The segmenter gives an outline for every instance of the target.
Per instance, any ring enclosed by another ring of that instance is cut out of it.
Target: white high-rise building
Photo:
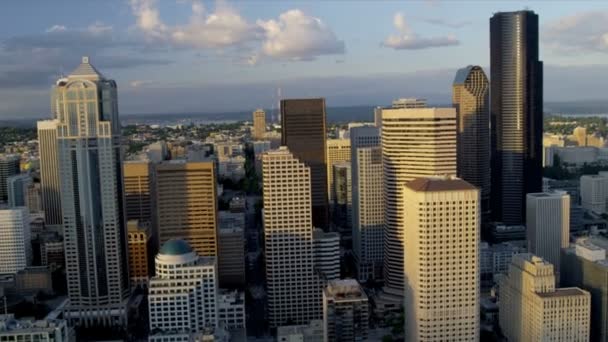
[[[583,208],[596,213],[597,214],[602,214],[607,212],[608,184],[608,176],[603,174],[597,175],[583,175],[580,179],[580,188],[581,204]]]
[[[29,216],[29,212],[26,207],[19,207],[19,208],[0,210],[0,274],[7,273],[16,273],[31,264],[32,253],[31,246],[31,236]]]
[[[384,213],[382,169],[382,152],[380,144],[380,130],[376,127],[368,126],[351,129],[352,197],[352,228],[353,250],[357,271],[357,277],[360,282],[366,282],[369,278],[378,279],[382,278],[383,247]]]
[[[560,261],[560,257],[562,248],[569,248],[570,216],[570,197],[568,193],[564,191],[556,191],[554,192],[533,193],[527,194],[526,203],[526,229],[528,248],[528,252],[540,257],[553,264],[557,278],[559,281]]]
[[[329,203],[331,204],[333,201],[335,196],[334,185],[334,180],[333,165],[342,162],[346,161],[350,161],[350,148],[351,144],[350,139],[328,139],[326,142],[326,146],[327,150],[326,155],[327,160],[328,188]]]
[[[177,337],[185,335],[194,335],[201,332],[207,328],[212,328],[218,326],[218,309],[217,304],[218,294],[217,266],[215,257],[199,257],[185,240],[171,240],[165,242],[155,259],[156,276],[150,279],[148,296],[149,306],[150,341],[174,341]]]
[[[121,126],[118,114],[117,91],[116,82],[101,75],[89,62],[88,57],[83,57],[82,62],[68,77],[57,80],[53,92],[53,107],[58,119],[57,130],[58,158],[66,264],[67,286],[69,301],[65,316],[70,324],[83,325],[126,325],[126,306],[129,293],[128,254],[123,187],[121,141]]]
[[[313,319],[321,319],[321,288],[318,277],[314,273],[313,230],[312,221],[310,168],[293,156],[287,147],[283,146],[276,150],[267,152],[262,157],[263,167],[263,212],[268,309],[268,318],[271,327],[277,327],[288,323],[297,324],[307,324]]]
[[[324,232],[322,229],[318,228],[313,231],[313,245],[315,269],[320,275],[323,280],[327,281],[341,278],[340,277],[340,235],[336,232]]]
[[[403,210],[404,205],[402,192],[405,184],[415,178],[439,175],[456,175],[457,171],[456,143],[456,113],[454,108],[417,108],[413,109],[382,109],[382,137],[383,171],[385,210],[384,264],[385,292],[398,298],[402,297],[404,284],[403,273],[403,229],[404,225]]]
[[[590,293],[576,287],[564,288],[555,288],[556,281],[552,264],[530,253],[525,253],[514,256],[507,276],[500,281],[499,314],[499,321],[503,335],[510,341],[539,341],[556,342],[560,341],[577,342],[584,342],[589,341],[590,327]]]
[[[403,227],[406,238],[404,242],[404,297],[406,341],[479,341],[479,299],[480,277],[479,269],[480,207],[479,190],[464,180],[446,177],[416,179],[404,185],[403,204],[402,208],[404,215]]]

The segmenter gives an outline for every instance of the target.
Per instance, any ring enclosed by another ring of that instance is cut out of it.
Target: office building
[[[401,98],[394,100],[392,103],[392,108],[395,109],[404,109],[425,108],[426,106],[426,99],[410,98]]]
[[[28,196],[30,187],[33,186],[32,179],[29,174],[18,174],[8,177],[7,180],[8,204],[10,208],[21,207],[25,206],[29,208],[29,200]]]
[[[231,331],[238,330],[245,330],[246,326],[245,297],[245,293],[241,291],[233,290],[219,289],[217,304],[218,310],[218,323],[222,326]]]
[[[456,111],[452,108],[419,108],[415,109],[384,109],[382,115],[383,120],[381,136],[383,159],[383,182],[385,219],[384,244],[384,268],[385,292],[402,298],[403,290],[403,232],[404,226],[403,209],[404,203],[402,195],[404,185],[415,178],[439,175],[456,175],[457,160],[456,151]]]
[[[528,245],[528,252],[542,258],[548,262],[554,265],[554,271],[559,282],[560,270],[560,257],[562,248],[567,248],[569,245],[570,229],[570,196],[564,191],[556,191],[552,192],[534,193],[527,194],[526,209],[527,220],[526,221],[526,238]]]
[[[225,211],[219,211],[218,220],[218,246],[219,250],[218,257],[218,263],[219,283],[221,288],[245,288],[246,284],[245,253],[245,213],[239,212],[234,213]]]
[[[172,160],[162,162],[156,166],[156,194],[157,220],[159,235],[159,241],[161,245],[172,239],[182,239],[188,242],[199,256],[217,256],[217,204],[215,171],[213,162],[188,162],[184,160]]]
[[[33,321],[26,319],[15,319],[13,314],[0,315],[0,341],[6,342],[19,341],[35,341],[72,342],[76,341],[74,333],[68,326],[65,320],[57,319],[46,319]]]
[[[332,173],[334,179],[333,200],[333,208],[334,222],[338,227],[338,229],[343,228],[340,230],[350,230],[352,219],[352,187],[351,166],[351,162],[341,162],[337,163],[334,163]]]
[[[378,106],[374,108],[374,126],[379,129],[381,128],[382,122],[382,107]]]
[[[608,184],[608,176],[601,174],[596,175],[583,175],[580,179],[580,188],[581,204],[583,208],[597,214],[603,214],[607,212]]]
[[[264,137],[266,130],[266,115],[263,109],[257,109],[257,110],[253,112],[253,129],[252,136],[253,140],[260,140],[264,139]]]
[[[403,251],[404,256],[405,330],[407,341],[479,341],[479,265],[480,217],[479,190],[464,180],[448,177],[416,178],[404,186],[403,201],[404,220],[403,225],[405,237]]]
[[[170,157],[167,143],[164,141],[158,141],[149,145],[147,151],[147,155],[150,161],[154,163],[158,163],[162,161],[166,160]]]
[[[589,341],[590,327],[590,293],[577,287],[563,288],[555,288],[556,280],[553,265],[541,258],[529,253],[525,253],[514,256],[507,275],[500,281],[499,316],[500,327],[504,336],[510,341]]]
[[[333,167],[335,164],[347,161],[350,161],[350,139],[328,139],[326,143],[327,145],[327,170],[328,186],[329,204],[333,203],[335,196],[334,180]]]
[[[270,151],[263,155],[263,198],[264,208],[263,213],[268,312],[268,320],[271,327],[277,327],[288,323],[297,324],[308,324],[309,320],[321,318],[321,286],[314,270],[313,234],[311,196],[311,168],[294,156],[287,147],[283,146],[276,150]]]
[[[126,306],[129,290],[127,233],[125,221],[121,147],[121,127],[118,111],[116,82],[101,75],[89,62],[88,57],[83,57],[82,62],[68,77],[57,80],[53,90],[53,103],[59,122],[57,126],[58,156],[67,280],[69,304],[63,315],[70,324],[89,326],[94,325],[126,325]]]
[[[539,39],[538,16],[534,12],[526,10],[515,12],[499,12],[494,14],[490,20],[490,30],[491,130],[491,185],[491,208],[494,221],[502,222],[507,225],[515,225],[522,224],[526,218],[525,194],[542,191],[542,161],[543,117],[543,66],[539,58]]]
[[[325,99],[320,98],[316,99],[299,99],[281,100],[282,145],[288,147],[290,152],[299,160],[310,168],[313,223],[314,227],[325,229],[328,225],[328,197],[327,193],[328,185],[326,150],[326,122]]]
[[[457,71],[453,85],[452,100],[457,116],[457,171],[459,177],[480,189],[482,220],[487,221],[489,217],[490,199],[490,122],[489,82],[481,66],[474,66],[470,65]]]
[[[30,222],[29,213],[26,207],[19,207],[19,208],[0,210],[0,274],[7,273],[16,273],[31,264],[32,256]]]
[[[176,341],[170,339],[184,335],[200,333],[205,328],[212,328],[218,326],[217,298],[218,294],[217,272],[216,257],[199,257],[196,252],[186,241],[171,239],[164,243],[155,259],[155,276],[150,279],[148,299],[150,332],[154,332],[154,341]]]
[[[608,239],[598,236],[594,236],[589,238],[581,238],[564,251],[562,255],[561,278],[561,286],[578,287],[591,293],[591,314],[590,337],[590,341],[608,341],[608,261],[606,258],[606,249],[608,249]]]
[[[380,144],[380,130],[376,127],[369,126],[353,128],[351,132],[352,198],[352,231],[353,251],[359,282],[365,282],[370,279],[382,279],[383,247],[384,207],[383,197],[382,164],[382,152]]]
[[[8,198],[7,179],[12,176],[20,173],[20,155],[12,155],[0,154],[0,202],[7,202]]]
[[[368,341],[369,317],[370,319],[368,298],[363,289],[356,280],[352,279],[331,280],[323,290],[323,312],[324,334],[324,341]]]
[[[315,270],[319,273],[321,280],[322,278],[325,282],[340,278],[340,235],[335,232],[324,232],[322,229],[316,228],[313,233],[313,241],[314,263]]]
[[[62,225],[61,196],[61,185],[59,175],[58,153],[57,130],[58,120],[37,121],[37,128],[39,147],[41,193],[42,201],[45,217],[45,223],[48,225]]]
[[[320,319],[316,320],[312,320],[308,323],[303,325],[295,325],[283,326],[277,327],[277,342],[297,342],[301,341],[312,342],[324,342],[324,333],[323,320]]]
[[[153,174],[152,164],[148,161],[125,161],[123,165],[126,216],[127,220],[137,220],[141,222],[146,222],[153,223],[153,206],[154,202],[153,195]]]
[[[142,286],[147,286],[149,278],[154,275],[154,258],[156,250],[156,243],[152,238],[151,224],[147,221],[130,220],[127,222],[128,232],[129,269],[129,274],[131,282],[131,287]]]

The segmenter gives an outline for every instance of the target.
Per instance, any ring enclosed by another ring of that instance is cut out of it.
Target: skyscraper
[[[350,161],[350,139],[328,139],[326,143],[327,147],[327,165],[328,187],[328,194],[329,202],[333,204],[334,197],[335,195],[334,190],[334,183],[333,166],[334,164],[346,161]]]
[[[58,155],[57,128],[59,121],[56,120],[37,121],[37,128],[39,147],[41,190],[42,204],[45,215],[45,223],[48,225],[62,225],[61,195],[61,186],[59,174]]]
[[[339,163],[334,163],[332,173],[334,180],[333,192],[335,196],[333,200],[333,208],[332,213],[334,222],[340,231],[348,230],[351,226],[352,220],[352,183],[351,162],[341,162]]]
[[[0,210],[0,274],[7,273],[16,273],[30,265],[32,257],[29,211],[24,207],[10,209]]]
[[[543,112],[543,67],[539,57],[539,40],[538,17],[533,11],[501,12],[494,14],[490,21],[491,117],[491,157],[492,187],[491,196],[493,220],[510,225],[522,224],[525,220],[525,195],[529,193],[542,191],[542,160]]]
[[[152,225],[153,217],[153,205],[154,201],[152,192],[153,186],[153,174],[152,164],[148,161],[127,161],[123,163],[124,175],[124,182],[126,209],[126,216],[127,220],[137,220],[140,222],[147,222]]]
[[[10,208],[17,207],[28,206],[29,202],[28,197],[29,188],[33,185],[31,176],[28,174],[17,174],[7,178],[8,204]]]
[[[414,109],[384,109],[382,113],[382,139],[385,224],[384,237],[384,266],[385,292],[402,298],[404,285],[403,272],[403,253],[404,225],[403,210],[404,202],[402,197],[405,184],[415,178],[439,175],[456,175],[457,171],[456,142],[456,114],[454,108],[418,108]]]
[[[100,324],[105,325],[126,324],[126,300],[129,294],[129,281],[127,261],[127,235],[124,208],[121,145],[121,127],[118,115],[117,90],[115,81],[104,78],[89,62],[88,57],[83,57],[82,62],[67,78],[62,78],[57,81],[53,91],[53,105],[57,114],[58,163],[60,179],[69,305],[65,315],[74,324],[95,325]]]
[[[287,146],[296,158],[310,167],[311,177],[311,189],[313,221],[313,225],[318,228],[326,228],[328,224],[328,197],[327,193],[328,185],[327,181],[326,150],[326,122],[325,101],[324,97],[315,99],[297,99],[281,100],[282,145]]]
[[[20,155],[4,155],[0,154],[0,202],[6,202],[8,198],[7,179],[12,176],[20,173]]]
[[[184,160],[172,160],[162,162],[156,166],[157,223],[159,228],[159,241],[161,245],[171,239],[184,239],[201,256],[217,256],[217,203],[215,170],[213,162],[188,162]]]
[[[254,140],[260,140],[264,139],[264,137],[266,130],[266,119],[264,110],[260,109],[257,109],[257,110],[253,112],[253,129],[252,136]]]
[[[353,251],[359,282],[366,282],[369,278],[377,279],[382,278],[384,213],[382,171],[382,150],[380,144],[380,130],[376,127],[368,126],[351,129],[352,216],[352,231]]]
[[[321,318],[321,287],[314,270],[313,232],[311,202],[311,168],[296,158],[287,147],[283,146],[276,150],[266,152],[263,156],[263,198],[264,208],[263,212],[268,309],[268,318],[271,328],[289,324],[308,324],[309,320]]]
[[[489,82],[481,66],[468,66],[458,70],[454,81],[452,97],[457,116],[457,171],[459,177],[477,187],[481,190],[481,211],[483,220],[489,219],[490,199],[490,147],[489,122],[490,118],[489,89]]]
[[[405,185],[403,201],[405,239],[404,245],[405,341],[479,341],[479,246],[480,236],[479,190],[464,180],[447,177],[435,178],[418,178]]]

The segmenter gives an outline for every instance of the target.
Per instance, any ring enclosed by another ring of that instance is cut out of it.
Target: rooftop
[[[564,297],[575,296],[581,296],[586,295],[589,293],[587,292],[575,287],[571,287],[573,288],[559,288],[554,291],[550,292],[536,293],[539,297],[544,298]]]
[[[472,190],[476,190],[477,188],[465,181],[461,179],[447,176],[448,177],[440,177],[418,178],[411,181],[406,184],[406,188],[407,187],[414,191],[419,192],[438,192],[449,191]]]
[[[171,239],[166,242],[162,247],[159,252],[159,254],[170,255],[181,255],[190,253],[193,251],[189,244],[186,241],[178,239]]]
[[[98,80],[104,78],[102,74],[92,65],[90,63],[90,59],[86,56],[82,56],[82,62],[75,70],[70,73],[69,78],[85,78]]]

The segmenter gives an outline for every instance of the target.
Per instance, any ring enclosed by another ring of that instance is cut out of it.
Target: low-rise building
[[[367,296],[358,282],[354,279],[331,280],[323,291],[323,307],[324,341],[367,341],[368,337],[369,321],[369,305]]]
[[[277,327],[277,342],[324,342],[323,320],[311,320],[309,324],[305,325],[299,325],[281,326]]]
[[[62,342],[69,342],[76,341],[74,333],[68,326],[66,321],[58,319],[47,319],[34,321],[34,320],[15,319],[13,314],[0,315],[0,341],[5,342],[35,341]]]

